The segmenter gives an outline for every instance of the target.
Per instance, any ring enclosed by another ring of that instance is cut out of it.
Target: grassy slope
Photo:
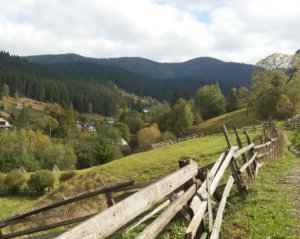
[[[236,111],[226,114],[219,116],[203,122],[196,126],[192,129],[193,131],[204,132],[217,131],[221,128],[223,124],[225,124],[229,127],[235,126],[238,127],[257,124],[258,123],[254,121],[259,118],[258,117],[252,108],[249,110],[249,114],[247,116],[247,111],[246,109],[243,109]]]
[[[36,201],[37,197],[27,196],[0,196],[0,217],[13,213],[20,208],[22,208],[27,207],[31,205]]]
[[[178,160],[191,157],[195,159],[201,167],[216,160],[221,152],[226,148],[224,137],[220,134],[187,141],[171,146],[125,157],[107,164],[89,169],[78,171],[78,175],[51,193],[34,202],[29,198],[15,199],[24,203],[23,208],[38,204],[58,199],[75,193],[81,191],[97,187],[98,183],[95,180],[102,176],[108,183],[113,182],[122,181],[131,177],[136,178],[137,182],[142,182],[156,180],[178,169]],[[272,238],[295,238],[292,231],[296,224],[295,219],[291,216],[293,188],[280,179],[287,174],[290,168],[294,165],[294,161],[286,154],[283,159],[270,163],[263,167],[255,183],[251,185],[251,197],[244,202],[240,202],[237,198],[231,197],[230,201],[234,202],[234,206],[227,211],[225,222],[223,226],[224,238],[265,238],[270,235]],[[182,238],[188,222],[178,216],[172,222],[158,238]],[[93,212],[90,209],[94,207],[99,210],[103,210],[104,198],[99,196],[75,208],[81,208],[85,211]],[[0,215],[4,215],[17,208],[22,203],[17,203],[15,208],[13,198],[8,204],[9,210],[4,210]],[[134,232],[126,236],[116,236],[116,238],[133,238],[135,234],[146,226],[142,225]],[[2,205],[8,198],[0,198],[0,205]],[[215,120],[215,125],[219,124],[220,120]],[[235,138],[231,135],[233,143]]]
[[[295,231],[300,222],[295,218],[292,212],[295,208],[293,202],[296,196],[295,192],[296,188],[287,182],[287,178],[291,169],[297,165],[299,168],[299,159],[295,159],[286,149],[286,151],[282,158],[272,161],[267,162],[264,167],[262,167],[255,182],[250,185],[251,191],[251,195],[246,201],[238,203],[228,210],[225,217],[225,222],[222,227],[224,234],[224,238],[271,238],[289,238],[294,239],[299,238]],[[237,198],[231,198],[231,201],[235,202]]]

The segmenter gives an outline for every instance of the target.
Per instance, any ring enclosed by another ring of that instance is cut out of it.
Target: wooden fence
[[[300,129],[300,122],[288,122],[288,127],[291,129]]]
[[[115,201],[112,195],[112,193],[124,192],[124,194],[132,193],[150,184],[151,183],[139,184],[134,184],[134,180],[129,180],[125,182],[114,184],[106,185],[100,177],[99,182],[101,187],[78,194],[40,207],[18,214],[13,215],[2,220],[0,222],[0,239],[16,238],[21,236],[28,235],[36,233],[77,223],[84,221],[96,214],[86,215],[78,218],[74,218],[66,220],[51,224],[36,227],[20,231],[16,231],[12,233],[6,234],[1,229],[10,226],[22,224],[30,222],[36,222],[52,218],[61,218],[65,216],[65,212],[52,212],[45,214],[48,210],[54,209],[76,202],[96,196],[101,194],[105,194],[107,206],[109,207],[115,204]],[[62,234],[60,232],[51,233],[31,238],[52,238],[56,235]]]
[[[224,132],[221,130],[213,130],[215,131],[203,132],[185,135],[177,138],[176,140],[168,140],[156,143],[151,145],[151,149],[163,148],[163,147],[171,145],[184,141],[196,138],[204,137],[210,135],[220,134]],[[250,131],[255,132],[259,130],[265,129],[266,130],[269,128],[269,124],[270,123],[261,121],[263,122],[258,121],[260,124],[255,125],[251,126],[244,127],[248,132]],[[233,128],[232,130],[228,130],[228,133],[232,133],[234,132]]]
[[[181,161],[179,170],[152,184],[140,190],[116,204],[112,200],[108,208],[100,213],[44,226],[10,234],[2,235],[2,238],[11,238],[80,222],[83,222],[67,231],[63,231],[37,236],[31,238],[51,238],[56,236],[60,239],[105,238],[116,232],[121,233],[127,233],[152,217],[158,215],[136,238],[141,239],[149,239],[154,238],[159,234],[178,212],[188,219],[190,223],[186,230],[185,238],[219,238],[225,206],[229,204],[227,199],[235,182],[238,192],[243,199],[247,197],[248,193],[244,177],[244,172],[252,181],[256,177],[265,157],[273,158],[276,156],[277,136],[276,128],[273,124],[270,137],[263,144],[257,145],[252,142],[246,130],[244,132],[247,142],[246,146],[242,146],[242,141],[236,129],[232,130],[236,135],[237,146],[233,146],[230,140],[225,125],[223,129],[228,148],[219,158],[216,162],[199,169],[195,161]],[[0,227],[14,224],[23,220],[27,220],[33,214],[72,202],[78,199],[86,198],[87,194],[83,193],[79,195],[46,206],[35,210],[12,217],[0,222]],[[110,193],[117,189],[121,190],[134,186],[132,182],[126,182],[122,184],[101,187],[91,194],[106,193],[108,199]],[[225,180],[225,186],[220,184]],[[219,191],[224,188],[223,193]]]

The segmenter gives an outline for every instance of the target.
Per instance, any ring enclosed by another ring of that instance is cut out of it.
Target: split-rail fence
[[[22,235],[26,235],[72,224],[82,222],[69,230],[58,231],[32,237],[30,238],[51,238],[56,237],[60,239],[95,239],[105,238],[115,233],[127,233],[156,215],[157,217],[135,238],[140,239],[148,239],[155,238],[179,212],[190,221],[185,233],[185,238],[208,238],[215,239],[219,238],[225,207],[230,204],[228,200],[232,187],[236,185],[239,194],[243,200],[248,196],[248,188],[245,183],[244,172],[250,180],[254,180],[259,171],[265,157],[274,158],[276,154],[278,142],[277,130],[275,124],[270,124],[271,133],[262,144],[257,145],[251,141],[246,129],[244,129],[247,145],[243,146],[242,141],[236,129],[234,131],[238,146],[233,146],[228,135],[227,128],[223,126],[224,134],[228,148],[219,158],[216,162],[199,169],[197,164],[192,160],[179,162],[180,169],[162,179],[147,186],[135,185],[133,181],[124,182],[120,184],[104,186],[98,189],[77,195],[7,219],[0,222],[0,228],[30,220],[32,215],[102,193],[107,196],[108,208],[100,213],[57,223],[8,234],[1,234],[0,239],[12,238]],[[139,190],[118,203],[114,202],[111,193],[115,191],[124,191],[135,188]],[[225,179],[225,185],[221,184]]]

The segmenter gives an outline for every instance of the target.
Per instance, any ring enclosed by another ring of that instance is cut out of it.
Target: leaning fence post
[[[213,229],[213,221],[212,204],[211,197],[212,197],[210,189],[211,179],[209,176],[209,170],[207,170],[206,184],[207,194],[208,210],[209,226],[209,231],[210,233]]]
[[[234,128],[233,126],[236,137],[236,140],[238,144],[239,149],[242,149],[243,147],[242,142],[235,127]],[[252,171],[250,167],[246,167],[248,168],[246,170],[249,177],[250,178],[253,180],[254,179]],[[244,164],[248,162],[248,160],[245,152],[243,155],[242,153],[242,159]]]
[[[235,158],[232,158],[230,162],[230,167],[231,171],[236,183],[238,190],[239,191],[242,198],[245,199],[246,197],[244,189],[246,189],[245,188],[241,174],[238,173],[238,166]],[[223,125],[223,131],[229,150],[232,146],[232,145],[229,138],[227,129],[225,125]]]
[[[106,192],[105,194],[106,198],[107,206],[110,207],[114,205],[115,203],[115,202],[112,196],[111,192]],[[105,186],[105,182],[103,180],[101,176],[99,179],[99,181],[101,185],[102,186],[104,187]]]
[[[244,127],[244,133],[246,137],[247,141],[248,146],[249,145],[252,144],[252,141],[248,133]],[[256,158],[253,162],[253,168],[251,168],[255,171],[257,164],[257,160]],[[250,150],[251,154],[251,158],[253,156],[255,152],[254,148]]]

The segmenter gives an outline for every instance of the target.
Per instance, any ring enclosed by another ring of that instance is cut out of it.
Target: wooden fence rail
[[[180,211],[186,218],[190,219],[190,223],[186,230],[185,238],[210,238],[215,239],[219,238],[224,213],[232,187],[235,184],[240,195],[243,198],[247,197],[248,193],[242,173],[247,172],[249,180],[254,180],[262,164],[261,159],[266,156],[275,157],[277,141],[277,134],[275,124],[270,123],[268,126],[272,134],[268,141],[258,145],[254,144],[251,140],[245,127],[244,132],[248,144],[244,146],[236,129],[233,130],[236,136],[237,146],[233,146],[229,139],[228,132],[224,125],[223,131],[228,147],[227,151],[222,153],[216,162],[200,169],[194,161],[184,162],[180,163],[180,169],[160,180],[149,185],[116,204],[112,203],[107,209],[95,215],[91,215],[86,218],[71,219],[69,223],[76,223],[85,220],[85,221],[69,230],[61,233],[57,238],[62,239],[100,238],[105,238],[115,233],[127,233],[159,212],[161,214],[145,228],[137,237],[139,239],[148,239],[155,238],[173,218]],[[84,193],[65,200],[48,205],[42,208],[37,209],[12,217],[0,222],[0,227],[6,226],[14,220],[22,220],[35,213],[67,203],[71,202],[79,198],[85,197],[88,193]],[[100,188],[95,191],[98,193],[106,193],[124,188],[133,187],[133,183],[130,181],[122,184],[106,186]],[[22,231],[1,236],[3,238],[12,238],[16,235],[25,235]],[[224,187],[220,183],[228,176],[222,195],[216,190]],[[43,227],[26,230],[28,234],[38,231],[42,231]],[[53,228],[61,225],[56,223],[44,226],[44,228]],[[65,220],[62,225],[69,225]],[[213,210],[217,211],[214,217]]]

